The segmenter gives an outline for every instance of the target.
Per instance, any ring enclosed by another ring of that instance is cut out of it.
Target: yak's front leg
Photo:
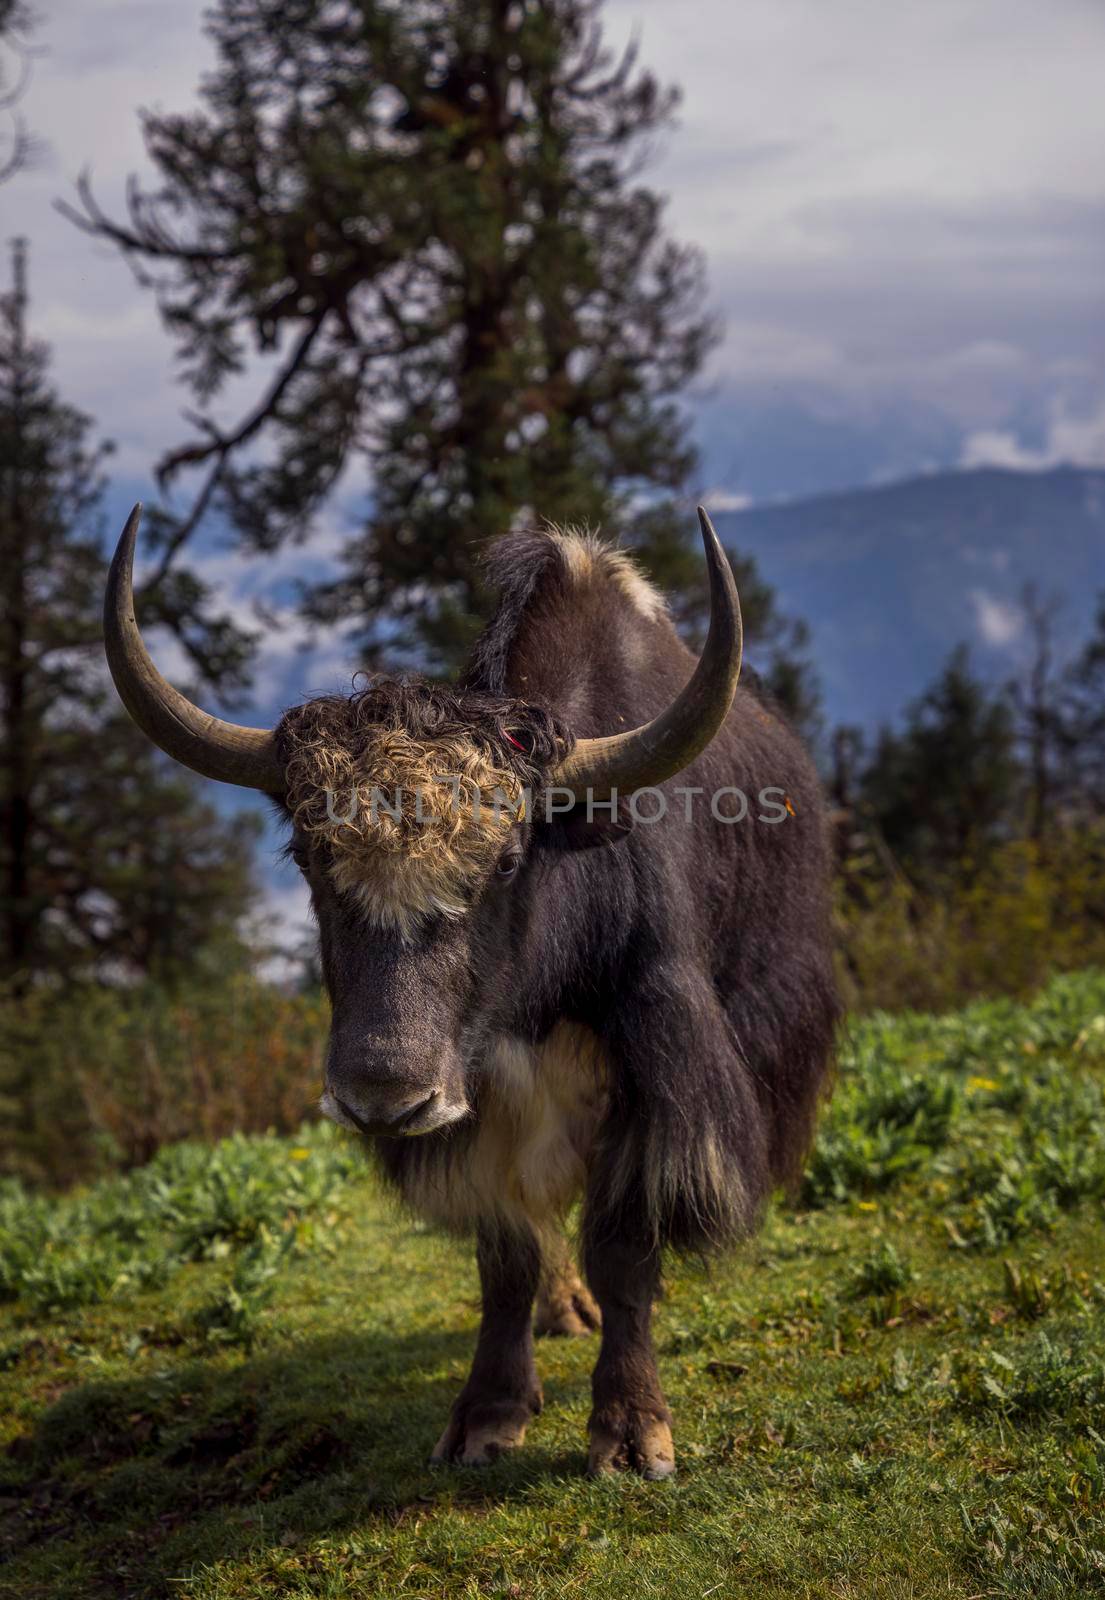
[[[588,1471],[593,1475],[632,1468],[649,1480],[669,1477],[675,1466],[670,1414],[661,1389],[651,1335],[652,1308],[660,1285],[660,1251],[641,1235],[589,1228],[584,1251],[585,1272],[602,1311],[602,1343],[592,1382],[593,1404],[589,1425],[590,1439]]]
[[[540,1249],[533,1233],[488,1226],[479,1229],[477,1251],[482,1297],[482,1318],[471,1374],[455,1403],[448,1424],[434,1450],[431,1460],[482,1466],[523,1442],[528,1423],[542,1408],[542,1395],[534,1360],[531,1314],[541,1267]]]

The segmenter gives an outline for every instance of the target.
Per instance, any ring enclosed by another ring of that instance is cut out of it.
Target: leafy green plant
[[[61,1311],[132,1293],[164,1282],[187,1261],[222,1258],[278,1234],[294,1244],[307,1219],[324,1219],[363,1160],[356,1148],[328,1126],[304,1128],[294,1146],[281,1139],[235,1137],[213,1145],[185,1144],[165,1149],[146,1168],[52,1200],[9,1181],[0,1192],[0,1299],[22,1300],[36,1312]]]
[[[1105,980],[1099,972],[1059,976],[1026,1007],[1005,999],[980,1002],[948,1016],[874,1014],[854,1022],[841,1044],[839,1082],[812,1151],[801,1190],[802,1203],[813,1208],[864,1201],[888,1193],[919,1172],[948,1173],[955,1197],[970,1204],[949,1218],[957,1240],[993,1249],[1025,1232],[1049,1227],[1058,1211],[1105,1195],[1105,1093],[1093,1068],[1105,1053]]]
[[[278,1271],[289,1255],[295,1239],[288,1232],[277,1238],[263,1229],[238,1257],[229,1280],[217,1294],[202,1305],[193,1319],[193,1324],[210,1344],[236,1346],[251,1349],[256,1341],[264,1312],[274,1296]]]
[[[1105,1288],[1084,1278],[1079,1282],[1066,1264],[1050,1274],[1031,1264],[1020,1264],[1008,1258],[1003,1261],[1006,1296],[1020,1317],[1033,1322],[1058,1309],[1074,1309],[1083,1311],[1098,1298],[1105,1303]]]
[[[915,1278],[914,1270],[890,1242],[884,1242],[876,1252],[866,1258],[854,1269],[850,1284],[850,1292],[853,1296],[882,1295],[907,1287]]]
[[[1105,1403],[1105,1357],[1099,1349],[1087,1349],[1084,1338],[1075,1334],[1062,1342],[1041,1331],[1014,1357],[993,1349],[963,1360],[956,1381],[956,1399],[966,1409],[997,1409],[1008,1419],[1038,1421],[1084,1409],[1093,1410]]]

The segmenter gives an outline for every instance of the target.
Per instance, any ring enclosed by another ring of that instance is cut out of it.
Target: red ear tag
[[[503,733],[507,740],[518,749],[524,753],[525,753],[525,747],[506,730],[504,728]]]

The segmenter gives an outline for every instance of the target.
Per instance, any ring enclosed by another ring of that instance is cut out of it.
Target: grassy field
[[[773,1597],[1087,1596],[1105,1588],[1105,974],[1063,977],[1029,1007],[990,1002],[949,1017],[873,1017],[853,1029],[800,1202],[775,1210],[764,1233],[735,1262],[675,1270],[656,1320],[662,1370],[675,1415],[679,1473],[669,1484],[582,1476],[593,1340],[541,1342],[546,1408],[521,1452],[484,1471],[428,1468],[426,1458],[466,1371],[478,1310],[472,1254],[397,1215],[336,1132],[170,1148],[139,1172],[54,1201],[0,1189],[0,1594],[78,1600],[170,1595],[195,1600],[272,1596]]]

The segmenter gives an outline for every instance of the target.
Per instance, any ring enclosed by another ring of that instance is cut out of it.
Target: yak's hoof
[[[590,1422],[589,1476],[600,1476],[618,1471],[635,1471],[648,1480],[663,1480],[675,1472],[675,1459],[670,1423],[652,1411],[627,1408],[614,1414],[606,1414]]]
[[[431,1464],[453,1463],[467,1466],[487,1466],[502,1454],[523,1444],[529,1421],[542,1409],[540,1390],[525,1399],[510,1397],[498,1399],[459,1398],[454,1407],[450,1419],[431,1456]]]
[[[598,1305],[584,1285],[580,1283],[575,1287],[542,1297],[537,1306],[534,1323],[534,1331],[538,1336],[561,1337],[583,1337],[601,1328],[601,1315]]]

